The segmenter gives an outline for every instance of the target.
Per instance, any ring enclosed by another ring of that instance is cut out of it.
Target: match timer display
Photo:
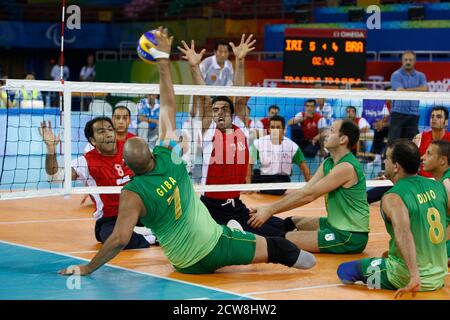
[[[344,83],[358,83],[364,80],[366,61],[366,30],[335,29],[315,29],[287,28],[285,32],[283,67],[283,79],[290,81],[312,82],[319,81],[324,81],[327,83],[339,84]]]

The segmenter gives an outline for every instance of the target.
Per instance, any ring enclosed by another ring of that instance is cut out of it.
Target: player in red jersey
[[[249,163],[249,149],[248,145],[249,133],[246,123],[247,109],[245,97],[238,97],[236,101],[236,109],[232,100],[225,96],[216,96],[211,101],[210,97],[203,97],[199,99],[202,123],[203,162],[202,171],[202,184],[209,185],[242,184],[252,181]],[[237,221],[242,225],[243,229],[263,236],[284,236],[284,221],[277,217],[272,217],[259,229],[252,228],[247,222],[250,218],[249,210],[241,200],[239,191],[225,191],[223,192],[206,192],[202,194],[201,199],[217,223],[225,225],[232,219]],[[254,49],[255,40],[252,40],[253,34],[246,38],[244,34],[238,47],[230,43],[236,58],[235,86],[245,86],[245,78],[244,61],[247,54]],[[206,85],[200,72],[199,65],[202,59],[205,49],[198,53],[195,50],[195,45],[193,40],[190,47],[182,40],[182,47],[177,48],[184,54],[183,58],[189,62],[195,85]]]
[[[448,121],[449,113],[448,109],[442,106],[438,106],[433,108],[431,113],[430,120],[430,124],[431,130],[420,133],[415,136],[413,141],[419,148],[420,156],[422,157],[425,155],[426,151],[430,144],[434,141],[441,140],[450,141],[450,132],[448,132]],[[433,177],[431,173],[424,170],[423,165],[421,163],[418,173],[423,176],[428,177]]]
[[[134,133],[129,132],[129,128],[131,121],[131,111],[124,105],[118,105],[113,108],[112,115],[112,121],[116,134],[116,140],[124,142],[129,139],[136,136]],[[94,149],[93,145],[88,141],[83,153],[85,154],[90,151]]]
[[[123,152],[124,142],[116,140],[116,134],[111,119],[107,117],[97,117],[87,122],[84,131],[86,138],[94,147],[94,149],[72,161],[72,180],[79,180],[91,187],[110,186],[123,186],[130,180],[133,174],[131,170],[125,164],[123,158]],[[93,218],[96,218],[95,233],[96,239],[103,244],[113,231],[116,221],[118,213],[119,199],[119,194],[94,194],[92,195],[96,208]],[[49,181],[61,181],[65,178],[63,168],[59,167],[56,156],[56,148],[60,141],[60,136],[55,136],[52,130],[50,120],[47,125],[45,122],[41,122],[40,133],[47,147],[46,162],[46,171],[49,177]],[[139,248],[148,248],[150,244],[155,243],[155,238],[148,230],[144,230],[143,234],[139,234],[134,232],[126,249]]]

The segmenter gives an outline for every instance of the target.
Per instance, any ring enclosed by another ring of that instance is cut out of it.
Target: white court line
[[[18,224],[37,223],[48,223],[61,222],[80,221],[95,221],[95,219],[93,218],[76,218],[72,219],[58,219],[38,220],[28,220],[16,221],[0,222],[0,225],[7,225]]]
[[[345,285],[341,283],[339,284],[335,284],[323,285],[306,287],[292,288],[286,289],[272,290],[253,292],[247,292],[244,294],[249,295],[257,295],[269,293],[279,293],[286,292],[299,291],[315,289],[326,288],[343,286]]]
[[[69,254],[75,254],[92,253],[96,253],[100,251],[98,250],[87,250],[83,251],[74,251],[64,252],[62,253]],[[138,249],[127,249],[126,252],[141,251],[143,251],[149,248],[140,248]]]
[[[207,289],[246,298],[251,299],[261,300],[261,299],[245,295],[245,294],[238,293],[217,288],[199,284],[167,277],[135,270],[115,265],[109,264],[105,264],[105,266],[121,270],[135,273],[147,276],[148,277],[152,277],[162,279],[179,283],[193,286]],[[2,240],[0,240],[0,243],[6,244],[8,245],[22,247],[28,249],[49,253],[83,261],[90,262],[90,259],[75,256],[63,253],[50,250],[42,249],[26,245],[14,243]],[[55,270],[55,276],[61,276],[57,274],[58,270]]]

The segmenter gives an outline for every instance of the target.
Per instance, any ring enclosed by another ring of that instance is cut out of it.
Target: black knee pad
[[[279,263],[291,267],[295,264],[300,254],[300,250],[295,244],[288,240],[284,238],[280,237],[266,237],[268,252],[268,262],[275,263]]]
[[[284,226],[285,232],[289,232],[292,231],[297,230],[297,228],[295,224],[292,219],[292,217],[289,217],[284,219]]]

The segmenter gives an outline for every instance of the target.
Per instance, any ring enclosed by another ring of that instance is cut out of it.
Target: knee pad
[[[266,237],[268,253],[268,262],[275,263],[279,263],[291,267],[296,263],[299,257],[300,253],[300,249],[294,244],[288,240],[284,238],[280,237]]]
[[[297,230],[297,228],[295,224],[292,219],[292,217],[289,217],[284,219],[284,228],[286,232],[288,232],[292,231]]]
[[[364,279],[361,269],[361,265],[360,261],[353,261],[349,262],[340,264],[337,270],[337,274],[342,283],[347,284],[351,284],[357,281],[363,281]]]

